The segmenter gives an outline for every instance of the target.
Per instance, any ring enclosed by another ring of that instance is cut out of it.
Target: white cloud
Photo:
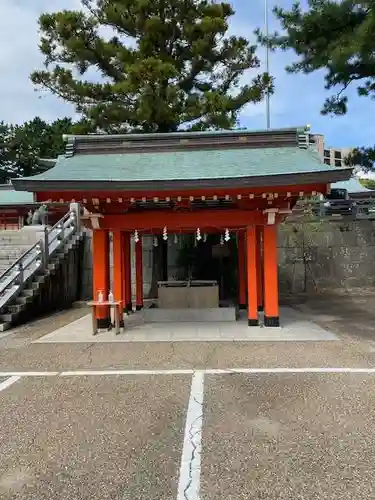
[[[39,37],[37,20],[40,14],[49,10],[56,10],[74,8],[80,5],[79,0],[55,0],[51,9],[51,2],[44,0],[2,0],[0,11],[0,66],[1,70],[0,89],[0,120],[18,123],[31,119],[37,115],[47,120],[53,120],[58,116],[75,113],[71,106],[49,95],[35,92],[29,76],[32,71],[42,66],[43,59],[38,50]]]

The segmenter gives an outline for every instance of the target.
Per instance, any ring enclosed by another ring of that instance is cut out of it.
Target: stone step
[[[12,260],[10,261],[18,260],[18,258],[22,256],[30,247],[31,246],[28,246],[20,248],[18,246],[16,247],[8,248],[0,247],[0,261],[6,261]]]
[[[6,331],[7,330],[11,328],[11,326],[12,326],[10,322],[1,322],[0,320],[0,332]]]
[[[4,314],[0,314],[0,322],[5,323],[12,323],[13,317],[14,319],[15,314],[10,313],[6,313]]]
[[[40,283],[31,282],[29,286],[31,287],[23,289],[18,298],[19,299],[23,297],[32,297],[37,293],[38,293],[40,287]]]
[[[8,312],[12,314],[14,313],[15,314],[19,313],[25,309],[27,305],[28,304],[14,304],[7,306]]]
[[[14,242],[10,242],[6,241],[5,243],[0,240],[0,273],[3,273],[14,263],[30,248],[31,248],[34,242],[25,242],[19,243],[18,241]],[[19,233],[16,230],[15,233]]]
[[[4,238],[0,239],[0,246],[11,245],[23,245],[30,246],[36,243],[40,239],[34,239],[36,238],[31,239],[17,238]]]
[[[30,246],[29,242],[20,242],[22,243],[16,242],[18,243],[12,242],[2,244],[0,248],[3,249],[5,249],[24,248],[25,250],[30,247]]]
[[[15,257],[17,258],[1,258],[0,261],[0,265],[3,267],[8,267],[17,260],[18,260],[19,256]]]
[[[37,290],[33,289],[35,290],[24,290],[23,291],[17,298],[16,296],[15,303],[18,304],[27,304],[31,302],[32,302],[33,297],[36,295]],[[32,292],[29,294],[23,295],[24,291],[28,292]]]
[[[44,282],[46,278],[46,274],[42,274],[44,275],[36,275],[34,278],[33,284],[37,284],[39,285]],[[36,288],[38,288],[37,285]]]
[[[38,239],[34,232],[28,234],[21,231],[0,231],[0,244],[9,244],[13,243],[28,244],[32,244]]]
[[[194,309],[166,309],[152,308],[144,309],[141,314],[145,322],[158,323],[162,323],[173,322],[177,323],[182,322],[217,322],[236,321],[236,308],[232,307],[224,308]]]

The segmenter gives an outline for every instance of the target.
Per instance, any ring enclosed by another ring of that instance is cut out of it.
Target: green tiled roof
[[[87,190],[118,189],[123,190],[172,189],[176,187],[193,189],[201,187],[235,186],[276,185],[281,182],[287,185],[304,181],[328,183],[349,178],[351,171],[333,169],[322,162],[315,150],[309,148],[309,136],[306,128],[290,128],[286,129],[259,131],[234,131],[197,133],[193,132],[162,134],[148,134],[67,136],[66,154],[59,157],[54,167],[34,177],[16,179],[14,183],[16,189],[33,191],[82,189]]]
[[[33,203],[33,193],[25,191],[15,191],[12,186],[7,187],[0,186],[0,205],[13,205],[26,204]]]
[[[371,190],[362,185],[358,179],[354,177],[353,177],[347,181],[338,182],[331,185],[331,188],[341,189],[345,189],[347,190],[349,194],[362,193],[366,192]]]
[[[45,172],[27,179],[38,181],[120,181],[125,182],[148,181],[159,181],[217,179],[294,174],[327,171],[332,171],[332,167],[324,164],[314,150],[295,147],[274,147],[276,148],[234,149],[229,149],[159,152],[116,154],[96,154],[74,155],[69,158],[62,156],[58,158],[56,166]]]

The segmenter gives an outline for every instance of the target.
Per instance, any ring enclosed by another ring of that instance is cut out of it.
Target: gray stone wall
[[[375,285],[375,224],[370,221],[361,221],[345,223],[341,222],[325,222],[297,224],[285,223],[279,227],[279,272],[280,294],[289,295],[297,293],[310,293],[339,290],[340,289],[367,288]]]

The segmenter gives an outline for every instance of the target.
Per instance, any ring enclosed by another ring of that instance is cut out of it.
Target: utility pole
[[[264,0],[264,26],[265,36],[268,37],[269,33],[269,27],[268,4],[268,0]],[[266,97],[266,119],[267,129],[270,129],[270,95],[268,91],[267,90]],[[265,70],[268,74],[269,72],[269,48],[267,44],[266,46],[265,51]]]

